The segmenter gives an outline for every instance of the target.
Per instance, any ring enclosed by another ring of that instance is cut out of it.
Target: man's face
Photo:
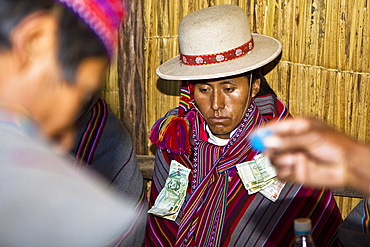
[[[210,80],[203,80],[195,83],[194,88],[194,100],[199,110],[204,117],[212,133],[219,138],[226,139],[230,138],[230,132],[235,129],[242,119],[245,113],[247,106],[249,106],[251,98],[251,92],[248,78],[243,75],[239,76]]]
[[[0,94],[1,99],[10,103],[22,106],[29,111],[30,116],[38,126],[41,132],[50,139],[58,140],[70,133],[76,117],[84,103],[92,97],[101,87],[107,64],[107,58],[103,57],[90,57],[85,59],[77,66],[74,82],[67,82],[64,77],[62,72],[62,68],[58,60],[59,40],[58,29],[59,17],[53,12],[49,12],[44,11],[34,13],[28,16],[23,20],[13,29],[10,39],[12,43],[12,48],[2,53],[1,56],[2,73],[5,74],[2,79]],[[64,52],[73,52],[66,49]]]
[[[56,81],[54,87],[49,91],[50,96],[45,103],[52,102],[49,106],[45,105],[43,112],[40,112],[40,116],[44,117],[42,122],[48,124],[44,126],[44,130],[49,137],[57,140],[65,138],[67,134],[74,133],[70,131],[78,113],[80,112],[82,106],[86,104],[91,98],[101,87],[107,64],[107,60],[104,58],[87,58],[78,67],[76,74],[76,79],[74,83],[68,83],[64,80]]]

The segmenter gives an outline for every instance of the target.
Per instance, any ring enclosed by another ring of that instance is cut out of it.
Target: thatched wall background
[[[144,0],[131,0],[127,1],[128,12],[121,30],[119,38],[119,44],[117,57],[113,61],[112,65],[109,69],[105,86],[102,91],[102,96],[105,98],[115,114],[119,117],[127,128],[132,137],[133,145],[137,154],[148,154],[147,147],[148,140],[146,127],[147,123],[146,118],[146,86],[144,54],[144,33],[145,24],[143,15],[144,11]]]
[[[363,198],[355,198],[343,196],[334,196],[334,197],[339,208],[343,219],[345,219],[352,210],[362,199]]]
[[[177,106],[179,82],[159,80],[154,70],[162,63],[178,54],[177,31],[178,24],[182,17],[191,12],[208,6],[222,4],[235,4],[240,6],[249,14],[252,32],[270,35],[280,40],[283,45],[283,52],[277,60],[266,67],[268,81],[289,108],[293,115],[307,115],[316,116],[361,141],[370,142],[370,113],[369,109],[370,95],[370,23],[369,2],[365,0],[314,0],[310,1],[294,0],[256,0],[252,1],[224,0],[155,0],[134,0],[130,2],[141,2],[141,6],[132,6],[132,15],[143,14],[141,28],[133,30],[142,30],[143,40],[138,47],[132,47],[132,38],[124,37],[121,52],[128,44],[133,51],[144,52],[142,63],[135,64],[136,72],[142,70],[142,79],[131,82],[143,86],[145,106],[137,110],[145,117],[134,121],[144,121],[145,131],[143,135],[147,135],[153,123],[169,109]],[[120,110],[129,100],[120,95],[120,87],[124,88],[133,75],[114,65],[109,74],[108,80],[102,94],[114,110],[124,121],[126,125],[138,125],[129,119],[132,115],[122,116]],[[142,141],[135,144],[136,147],[151,145]],[[131,23],[138,23],[141,19],[131,17]],[[144,148],[143,154],[150,152]],[[136,31],[130,33],[139,35]],[[119,76],[116,72],[121,69]],[[127,61],[120,61],[123,65]]]
[[[178,54],[177,33],[178,24],[182,17],[193,11],[212,5],[225,4],[235,4],[240,6],[249,14],[252,31],[272,36],[280,40],[283,45],[283,51],[279,62],[266,76],[270,84],[276,91],[279,97],[286,103],[293,115],[312,115],[320,118],[360,140],[370,142],[370,113],[369,109],[370,101],[370,65],[370,22],[369,3],[365,0],[314,0],[310,1],[294,0],[258,0],[253,1],[223,0],[185,0],[181,1],[171,0],[145,0],[146,40],[145,47],[147,103],[147,130],[149,131],[152,124],[169,109],[177,106],[179,84],[175,82],[166,82],[158,79],[155,73],[156,66]]]

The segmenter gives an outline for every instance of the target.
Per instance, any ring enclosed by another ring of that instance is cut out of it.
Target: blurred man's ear
[[[26,66],[35,61],[37,61],[36,57],[40,55],[50,54],[51,50],[56,48],[57,22],[57,18],[50,13],[46,12],[35,12],[24,18],[12,31],[10,36],[11,44],[12,45],[11,49],[17,60],[20,66]]]
[[[252,86],[251,94],[253,94],[250,96],[254,97],[259,93],[260,89],[261,79],[259,78],[255,80],[254,81],[251,86]]]

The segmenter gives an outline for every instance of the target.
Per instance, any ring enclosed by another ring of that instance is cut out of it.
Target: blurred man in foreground
[[[71,0],[0,0],[0,161],[0,219],[0,246],[92,246],[119,245],[124,239],[133,219],[133,206],[119,198],[114,191],[108,191],[106,182],[96,175],[73,168],[66,158],[64,150],[56,146],[60,138],[69,132],[81,105],[100,89],[103,75],[115,48],[116,32],[123,16],[124,9],[120,0],[87,0],[83,1]]]

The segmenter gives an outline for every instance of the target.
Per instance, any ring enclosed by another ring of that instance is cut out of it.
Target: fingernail
[[[281,146],[281,140],[280,138],[276,136],[271,134],[271,135],[268,136],[264,138],[263,142],[266,150],[267,147],[268,148],[277,148]]]

